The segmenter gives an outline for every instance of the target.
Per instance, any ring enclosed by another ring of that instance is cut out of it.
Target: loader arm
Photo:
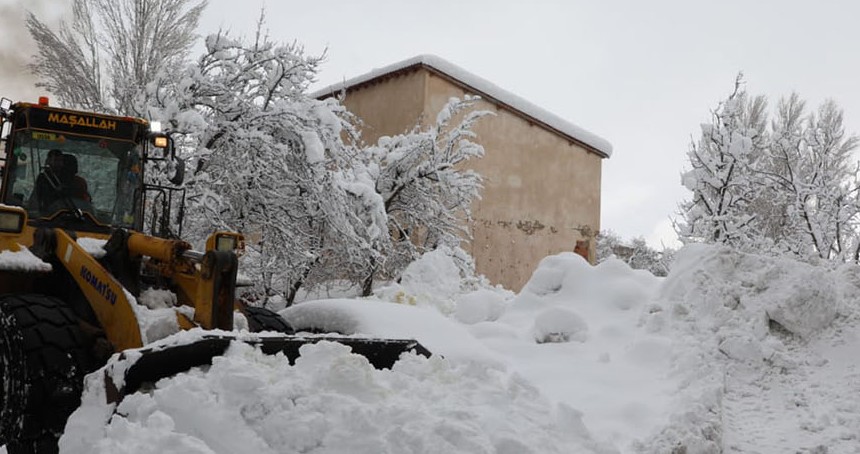
[[[233,329],[234,296],[238,269],[238,261],[234,251],[221,251],[211,250],[204,253],[192,250],[189,244],[183,241],[164,239],[133,232],[128,235],[128,251],[133,256],[145,256],[150,258],[148,266],[161,276],[175,284],[178,299],[181,304],[194,308],[193,323],[178,313],[179,324],[184,330],[198,325],[205,329],[220,329],[228,331]]]
[[[48,231],[53,233],[56,239],[55,253],[58,260],[69,272],[87,299],[108,339],[116,351],[132,348],[141,348],[143,344],[139,324],[130,299],[125,289],[95,258],[84,250],[71,236],[60,228]]]
[[[191,250],[191,246],[184,241],[163,239],[133,232],[127,234],[126,246],[131,257],[149,257],[153,266],[163,276],[175,284],[179,302],[194,309],[193,321],[178,311],[177,320],[180,328],[189,329],[197,326],[207,329],[220,329],[228,331],[233,330],[234,292],[238,266],[235,254],[229,251],[210,251],[203,253]],[[116,351],[144,346],[137,317],[133,306],[136,302],[127,290],[101,263],[88,253],[67,233],[60,228],[47,231],[56,238],[55,255],[74,279],[88,301],[108,339]]]
[[[194,322],[206,329],[219,329],[227,331],[233,331],[233,317],[235,302],[235,292],[238,269],[238,261],[234,253],[227,251],[208,251],[199,258],[200,262],[191,267],[186,267],[172,278],[179,288],[179,299],[194,307]]]

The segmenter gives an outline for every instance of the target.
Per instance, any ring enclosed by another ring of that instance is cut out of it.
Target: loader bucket
[[[321,341],[333,341],[350,347],[354,353],[364,356],[376,369],[390,369],[403,353],[412,352],[429,358],[432,354],[416,340],[318,336],[274,336],[249,339],[245,336],[240,338],[227,334],[205,335],[204,337],[188,344],[159,348],[146,348],[134,351],[137,360],[126,369],[121,380],[115,382],[110,373],[106,372],[107,400],[109,404],[121,401],[123,396],[135,393],[145,385],[197,367],[211,364],[213,358],[224,354],[232,342],[237,341],[243,342],[259,347],[264,354],[272,354],[283,353],[292,365],[299,356],[300,346]],[[119,357],[122,361],[124,354]]]

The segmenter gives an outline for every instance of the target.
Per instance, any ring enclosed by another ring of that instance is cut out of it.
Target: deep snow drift
[[[430,254],[410,269],[400,284],[380,290],[376,300],[331,300],[304,302],[281,312],[298,326],[328,327],[344,334],[416,338],[440,357],[405,356],[392,370],[378,370],[337,343],[304,346],[301,358],[291,367],[283,357],[263,355],[245,344],[238,344],[206,370],[198,369],[160,381],[152,392],[131,395],[115,408],[105,403],[102,371],[89,375],[83,406],[72,415],[60,445],[64,453],[386,453],[574,453],[858,452],[860,428],[860,320],[856,302],[860,294],[860,272],[856,266],[830,270],[786,260],[747,255],[715,247],[695,246],[682,249],[668,278],[660,279],[611,259],[593,268],[573,253],[547,257],[519,295],[458,280],[453,264],[441,253]],[[160,342],[185,342],[200,333],[179,333]]]

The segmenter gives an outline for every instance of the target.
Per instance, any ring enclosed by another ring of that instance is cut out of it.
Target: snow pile
[[[398,283],[394,283],[376,290],[375,297],[387,301],[403,304],[424,307],[434,307],[445,315],[453,315],[463,323],[472,324],[482,321],[494,321],[505,311],[506,303],[513,298],[514,294],[498,286],[492,286],[482,278],[474,276],[474,267],[466,253],[460,249],[442,247],[424,254],[405,269]]]
[[[674,411],[670,404],[671,391],[678,386],[669,375],[671,339],[640,323],[641,315],[648,312],[661,280],[644,271],[633,270],[619,260],[609,260],[593,268],[579,255],[567,253],[544,259],[524,289],[516,298],[495,288],[464,286],[451,255],[435,253],[426,255],[408,270],[409,278],[378,292],[399,305],[367,300],[334,299],[302,303],[280,312],[297,328],[381,337],[414,337],[430,350],[453,362],[468,362],[493,365],[502,364],[509,372],[525,377],[554,402],[582,412],[585,425],[600,443],[623,447],[659,428]]]
[[[451,313],[454,309],[454,303],[452,299],[461,290],[461,270],[446,251],[440,249],[425,254],[419,259],[409,265],[403,272],[399,283],[379,289],[376,293],[378,297],[402,304],[425,306],[434,306],[444,313]]]
[[[679,254],[662,292],[661,299],[691,310],[696,318],[706,325],[702,327],[711,330],[731,330],[736,328],[760,339],[768,332],[768,322],[777,323],[792,333],[805,338],[830,325],[837,316],[840,296],[837,292],[838,284],[833,274],[826,269],[787,259],[773,258],[741,253],[727,248],[693,245],[682,250]]]
[[[802,345],[828,331],[841,311],[847,311],[849,307],[844,297],[856,293],[860,287],[838,278],[841,273],[784,258],[763,257],[714,246],[690,245],[681,250],[656,300],[652,313],[645,318],[645,323],[677,339],[672,358],[673,375],[681,385],[674,391],[676,411],[661,431],[636,445],[641,452],[660,453],[683,448],[689,452],[718,453],[727,448],[722,442],[732,437],[731,430],[748,430],[751,421],[733,422],[734,428],[725,425],[736,416],[726,414],[726,409],[738,396],[738,374],[750,375],[743,380],[754,382],[768,375],[789,374],[801,364],[820,362],[801,353]],[[796,429],[782,449],[774,447],[773,453],[800,446]],[[777,418],[789,410],[790,398],[778,403]],[[747,401],[763,391],[748,389],[740,393]],[[753,408],[768,408],[767,403],[751,403]],[[758,440],[763,443],[773,440]]]
[[[640,325],[641,315],[648,312],[649,304],[662,281],[647,272],[631,269],[621,261],[612,259],[593,267],[577,254],[563,253],[543,260],[523,290],[512,302],[508,310],[494,323],[480,323],[471,327],[473,334],[499,354],[506,357],[510,368],[528,379],[553,400],[575,408],[583,413],[583,422],[599,441],[625,449],[635,440],[648,435],[662,424],[672,411],[668,404],[671,391],[676,385],[669,375],[672,340],[668,337],[650,332],[648,327]]]
[[[130,302],[142,334],[142,340],[145,345],[149,345],[155,342],[175,335],[181,331],[178,318],[181,314],[189,320],[194,320],[194,309],[189,306],[179,305],[177,295],[171,291],[160,289],[145,289],[136,300],[132,294],[126,292],[126,297]],[[245,316],[239,311],[235,311],[233,323],[236,330],[248,330],[248,322]]]
[[[197,370],[161,381],[152,393],[128,396],[112,413],[95,410],[105,407],[98,373],[90,377],[83,407],[71,419],[61,443],[62,453],[221,453],[335,452],[346,453],[419,452],[472,453],[547,453],[595,452],[577,412],[564,406],[555,410],[533,386],[499,369],[466,365],[454,366],[444,359],[407,355],[390,370],[375,370],[364,357],[352,354],[342,344],[325,343],[304,346],[294,367],[283,356],[267,356],[247,345],[235,342],[225,356],[217,358],[207,371]],[[516,411],[503,412],[494,402],[503,403]],[[93,415],[104,415],[105,420],[92,419]]]
[[[356,336],[398,339],[418,339],[425,348],[450,360],[465,360],[487,365],[499,365],[503,361],[499,356],[484,346],[462,325],[444,316],[432,308],[416,307],[371,300],[331,299],[305,302],[278,312],[299,332],[313,331]]]
[[[177,318],[177,311],[182,308],[176,306],[177,298],[175,294],[167,290],[148,289],[141,293],[140,298],[136,300],[130,293],[126,292],[126,297],[129,301],[137,319],[141,331],[143,344],[148,344],[179,332],[180,328]]]
[[[781,338],[783,334],[806,339],[830,326],[836,318],[843,301],[840,289],[850,287],[837,281],[836,274],[823,268],[787,259],[774,258],[742,253],[726,248],[696,245],[684,248],[678,255],[672,271],[663,286],[659,297],[660,311],[654,316],[662,326],[668,317],[672,319],[672,330],[689,341],[700,343],[700,351],[684,351],[696,355],[704,353],[715,358],[725,358],[754,365],[787,362],[784,343]]]
[[[337,342],[304,346],[295,366],[279,356],[267,356],[240,342],[211,365],[159,381],[153,390],[129,396],[116,408],[104,403],[103,372],[90,375],[83,405],[72,417],[61,442],[62,452],[170,452],[213,453],[244,452],[370,453],[385,452],[589,453],[855,452],[860,443],[860,361],[860,268],[846,266],[831,270],[787,260],[744,254],[717,247],[691,246],[681,251],[668,278],[658,278],[613,259],[593,267],[572,252],[545,258],[521,293],[515,296],[461,279],[450,255],[426,257],[401,284],[379,293],[384,296],[413,295],[415,305],[393,300],[335,299],[302,302],[280,313],[298,328],[337,332],[352,336],[416,339],[436,355],[428,358],[407,354],[390,370],[377,370]],[[200,336],[193,332],[173,335],[162,343]],[[151,305],[165,295],[147,295]]]
[[[454,313],[455,318],[462,323],[467,324],[473,324],[485,321],[495,321],[503,314],[506,308],[506,303],[509,296],[497,289],[480,288],[469,292],[458,295],[455,301],[456,305]]]

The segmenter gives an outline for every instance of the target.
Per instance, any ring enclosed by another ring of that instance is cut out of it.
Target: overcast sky
[[[685,155],[691,138],[698,135],[699,124],[709,119],[710,109],[731,92],[736,73],[744,71],[749,92],[768,95],[774,105],[777,98],[795,91],[815,106],[830,97],[845,109],[847,130],[860,133],[860,1],[733,0],[707,1],[683,0],[517,1],[503,0],[315,0],[311,1],[211,0],[201,24],[201,34],[227,28],[235,34],[251,34],[264,4],[270,36],[280,41],[297,41],[311,54],[328,53],[316,89],[419,54],[434,54],[612,142],[615,152],[603,167],[601,228],[614,230],[624,237],[643,236],[653,244],[672,237],[670,222],[679,202],[691,195],[680,184],[680,174],[687,166]],[[0,0],[5,39],[9,35],[12,0]],[[24,44],[0,44],[0,56],[26,55]],[[62,10],[44,5],[67,3],[63,0],[33,2],[24,2],[45,14]],[[0,89],[9,87],[0,80]]]

